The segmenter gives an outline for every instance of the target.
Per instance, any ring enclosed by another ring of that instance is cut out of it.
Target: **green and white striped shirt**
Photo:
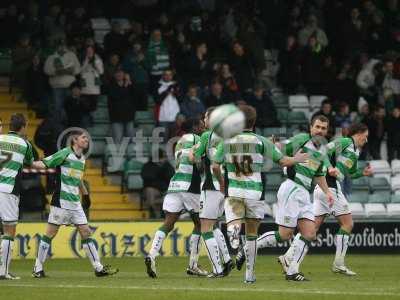
[[[168,193],[179,192],[188,192],[198,194],[200,193],[200,187],[201,181],[200,174],[196,165],[193,164],[189,159],[189,154],[193,146],[199,142],[199,136],[192,134],[186,134],[181,137],[177,143],[175,150],[175,154],[176,168],[174,176],[171,178],[170,183],[168,189]]]
[[[57,186],[50,205],[71,210],[77,210],[81,209],[80,194],[80,186],[83,178],[85,167],[85,158],[83,154],[80,158],[76,155],[71,147],[67,147],[43,159],[43,163],[49,168],[57,168]]]
[[[244,132],[236,136],[219,144],[215,155],[212,160],[219,164],[224,163],[228,173],[228,196],[256,200],[260,200],[262,195],[263,189],[261,174],[266,158],[271,159],[275,162],[279,162],[283,157],[281,151],[269,140],[252,132]]]
[[[214,176],[213,171],[211,165],[211,158],[215,156],[217,149],[218,144],[223,140],[212,131],[208,130],[201,135],[200,140],[195,146],[194,155],[197,160],[202,158],[204,163],[205,175],[202,184],[202,190],[219,190],[220,186],[218,181],[216,177]]]
[[[309,191],[311,191],[314,177],[325,176],[327,171],[327,148],[323,145],[317,145],[309,133],[302,133],[296,135],[282,143],[282,152],[288,156],[292,156],[299,151],[310,154],[307,161],[303,163],[298,163],[291,167],[287,167],[287,177],[305,188]]]
[[[10,132],[7,134],[1,134],[0,137],[0,192],[12,194],[19,196],[20,193],[21,177],[23,165],[31,165],[33,161],[33,154],[32,145],[17,134],[18,133]]]
[[[340,137],[327,144],[328,157],[329,157],[328,167],[332,166],[336,167],[339,171],[339,175],[337,178],[333,177],[328,174],[326,177],[329,187],[337,188],[338,186],[337,180],[340,182],[344,180],[345,176],[349,176],[354,179],[358,178],[363,176],[363,170],[358,169],[358,165],[359,151],[355,145],[354,140],[350,137]]]

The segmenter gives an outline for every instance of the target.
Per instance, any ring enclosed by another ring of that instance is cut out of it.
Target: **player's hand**
[[[193,163],[194,162],[195,162],[194,150],[193,148],[189,151],[188,155],[189,161]]]
[[[225,183],[220,183],[220,192],[225,195]]]
[[[307,161],[309,157],[309,154],[305,153],[301,151],[300,151],[295,154],[294,159],[296,163],[302,163]]]
[[[364,168],[363,172],[363,176],[371,176],[373,175],[373,171],[371,166],[369,164],[368,166]]]
[[[335,167],[329,167],[328,170],[328,174],[333,177],[338,177],[339,175],[339,170]]]
[[[332,192],[329,191],[326,195],[327,196],[327,200],[329,207],[332,207],[334,203],[334,197],[332,193]]]

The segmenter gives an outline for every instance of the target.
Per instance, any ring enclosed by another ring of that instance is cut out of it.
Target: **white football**
[[[245,124],[245,117],[243,112],[236,106],[232,104],[225,104],[227,105],[222,105],[218,107],[211,113],[209,121],[210,125],[210,129],[214,130],[216,134],[223,138],[230,138],[242,132],[244,128]]]

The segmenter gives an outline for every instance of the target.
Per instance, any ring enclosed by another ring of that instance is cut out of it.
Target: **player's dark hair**
[[[250,129],[254,128],[256,121],[257,117],[257,113],[254,107],[253,107],[249,105],[240,104],[238,107],[244,113],[245,117],[245,129]]]
[[[71,148],[74,144],[74,140],[78,137],[84,134],[85,132],[85,131],[78,129],[75,130],[70,132],[69,137],[71,137],[70,144]]]
[[[313,126],[317,120],[324,123],[328,123],[329,126],[329,119],[325,116],[321,114],[319,115],[315,115],[311,120],[310,125]]]
[[[353,136],[353,135],[366,132],[368,129],[367,125],[366,125],[363,123],[354,123],[352,124],[351,124],[348,130],[348,136]]]
[[[11,115],[10,122],[10,130],[15,132],[19,132],[22,128],[26,126],[26,120],[23,114],[19,113],[15,113]]]
[[[182,130],[187,133],[193,133],[194,129],[200,125],[201,125],[202,120],[198,118],[190,118],[184,122],[182,126]]]

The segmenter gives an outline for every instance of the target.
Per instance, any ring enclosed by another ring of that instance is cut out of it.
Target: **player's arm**
[[[206,148],[210,133],[211,132],[206,132],[202,134],[200,138],[200,141],[193,146],[189,153],[189,159],[192,163],[200,160],[200,159],[204,154],[206,152]]]
[[[218,180],[220,186],[220,190],[223,194],[225,191],[225,186],[224,177],[221,171],[221,165],[224,161],[225,154],[225,150],[224,143],[222,142],[217,146],[217,150],[214,156],[214,157],[211,158],[213,162],[212,165],[213,173],[217,180]]]
[[[358,168],[358,164],[357,161],[351,169],[350,168],[349,174],[352,179],[356,179],[365,176],[372,176],[373,172],[373,171],[370,165],[369,164],[363,169]]]
[[[298,151],[293,157],[289,156],[283,155],[279,148],[271,141],[267,139],[263,139],[264,147],[264,156],[269,158],[273,160],[273,162],[278,163],[283,167],[286,167],[291,166],[297,163],[305,162],[308,158],[308,154]]]
[[[27,145],[27,150],[24,159],[24,165],[31,166],[33,165],[34,161],[33,147],[32,146],[30,142],[26,141]]]
[[[321,163],[321,165],[315,175],[315,183],[318,184],[322,191],[326,194],[329,206],[332,207],[332,206],[334,202],[334,198],[332,192],[331,192],[327,183],[326,178],[327,166],[323,163]]]
[[[32,167],[37,169],[41,169],[54,168],[62,164],[66,158],[69,154],[69,152],[68,148],[66,148],[59,151],[52,155],[45,158],[41,161],[37,161],[33,162]]]
[[[293,157],[298,151],[310,138],[309,134],[298,134],[282,142],[279,147],[283,155],[289,156]]]

